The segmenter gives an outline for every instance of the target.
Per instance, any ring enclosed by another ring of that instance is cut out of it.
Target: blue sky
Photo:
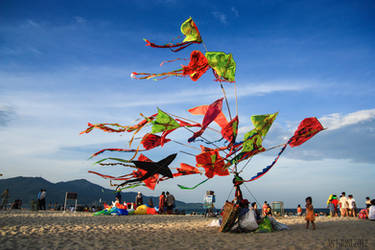
[[[322,207],[329,194],[345,191],[353,194],[362,207],[366,196],[374,197],[371,180],[375,177],[373,148],[375,143],[375,71],[373,65],[375,54],[375,3],[370,1],[187,1],[159,0],[155,1],[44,1],[1,1],[0,6],[0,135],[0,170],[5,178],[17,176],[41,176],[53,182],[84,178],[109,188],[108,182],[86,172],[93,170],[115,175],[123,173],[126,169],[101,169],[87,160],[89,155],[104,147],[126,147],[129,136],[95,132],[79,137],[79,132],[85,129],[88,122],[118,122],[122,124],[134,123],[141,113],[154,114],[157,106],[169,112],[200,121],[201,117],[190,117],[186,109],[211,102],[222,96],[220,90],[209,71],[197,83],[188,79],[172,78],[158,82],[132,80],[130,72],[163,72],[179,68],[184,61],[159,66],[160,62],[177,58],[188,58],[193,49],[205,50],[201,45],[194,45],[176,54],[167,50],[145,47],[142,37],[157,43],[165,43],[180,35],[179,26],[189,16],[193,17],[209,50],[231,52],[237,64],[236,78],[238,95],[241,136],[251,128],[250,115],[279,112],[278,118],[264,141],[264,146],[268,147],[282,143],[290,136],[303,118],[317,116],[327,129],[302,146],[288,150],[268,174],[247,186],[259,202],[282,200],[291,208],[302,202],[306,196],[312,196],[316,207]],[[181,200],[191,202],[200,202],[205,190],[216,190],[220,206],[228,196],[231,189],[231,177],[217,177],[194,191],[180,191],[176,184],[193,185],[204,179],[202,175],[162,182],[153,192],[143,188],[134,189],[149,195],[158,195],[162,191],[168,190]],[[250,177],[270,163],[278,150],[256,156],[243,173],[244,178]],[[168,143],[162,150],[153,150],[148,155],[156,161],[173,152],[189,151]],[[234,111],[234,85],[226,84],[230,105]],[[173,167],[182,161],[194,164],[193,158],[180,153]],[[184,141],[190,136],[182,131],[173,135],[177,140]],[[244,195],[253,200],[245,188]],[[208,133],[207,137],[214,139],[214,135]]]

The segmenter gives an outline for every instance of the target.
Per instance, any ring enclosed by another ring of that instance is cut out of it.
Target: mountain
[[[31,201],[37,199],[37,195],[41,188],[43,188],[47,190],[46,204],[53,203],[51,204],[57,203],[63,206],[66,192],[74,192],[78,193],[78,204],[83,205],[98,205],[100,197],[103,202],[110,203],[115,200],[115,196],[114,191],[92,183],[84,179],[80,179],[71,181],[64,182],[52,183],[40,177],[13,177],[15,178],[1,179],[0,182],[0,193],[7,188],[9,189],[9,202],[13,201],[17,199],[21,199],[23,203],[22,207],[31,207]],[[189,210],[202,209],[202,203],[187,203],[180,201],[176,201],[176,208],[180,210]],[[134,202],[137,194],[136,192],[122,192],[122,201]],[[151,197],[153,204],[157,206],[159,202],[159,197],[144,196],[144,202],[147,203]]]

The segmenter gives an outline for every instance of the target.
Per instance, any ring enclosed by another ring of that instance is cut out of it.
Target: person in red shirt
[[[334,209],[335,213],[334,213],[333,217],[337,217],[338,215],[338,206],[339,200],[338,200],[336,195],[333,195],[332,198],[332,204],[334,205]]]
[[[166,192],[162,192],[162,193],[159,197],[159,214],[163,214],[164,213],[165,203],[166,198],[165,193]]]

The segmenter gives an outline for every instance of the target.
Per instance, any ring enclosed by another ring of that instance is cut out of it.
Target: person
[[[149,198],[148,205],[149,208],[154,208],[154,206],[152,198]]]
[[[165,208],[165,202],[166,198],[164,190],[161,195],[159,197],[159,214],[163,214],[165,211],[164,206]]]
[[[334,217],[338,216],[338,208],[339,200],[337,199],[337,195],[333,194],[332,199],[332,203],[334,207],[334,213],[335,211],[334,216]]]
[[[366,197],[366,201],[365,202],[366,208],[369,208],[371,206],[371,202],[370,197]]]
[[[265,213],[266,216],[272,216],[272,210],[270,205],[268,203],[267,206]]]
[[[214,191],[207,191],[204,198],[204,205],[205,211],[204,215],[205,217],[210,216],[215,216],[214,211],[214,206],[215,198]]]
[[[298,216],[302,216],[302,208],[300,204],[298,204],[297,209],[297,214]]]
[[[354,217],[356,217],[356,204],[355,199],[354,199],[352,194],[351,193],[348,197],[348,211],[349,216]]]
[[[46,189],[42,189],[41,191],[40,198],[40,209],[42,210],[46,210],[46,198],[47,192],[46,194]]]
[[[136,202],[136,207],[138,207],[142,205],[143,203],[143,197],[141,192],[138,192],[137,196],[136,197],[135,204]]]
[[[349,204],[347,199],[346,196],[345,192],[342,192],[342,195],[339,201],[340,207],[340,209],[341,217],[345,217],[348,216],[348,210]]]
[[[266,210],[267,212],[268,205],[267,201],[264,201],[264,203],[262,207],[262,215],[265,216],[266,214]]]
[[[9,190],[7,189],[5,189],[1,195],[2,201],[1,205],[0,210],[5,209],[7,209],[7,207],[9,196]]]
[[[116,193],[115,199],[116,197],[121,205],[122,201],[121,191],[117,192]]]
[[[333,203],[333,199],[330,199],[329,202],[328,206],[327,206],[330,212],[330,216],[333,217],[335,216],[335,208]]]
[[[310,221],[312,225],[312,229],[315,230],[315,225],[314,220],[315,222],[315,216],[313,207],[312,203],[312,199],[311,197],[307,197],[305,200],[306,202],[306,206],[305,204],[306,210],[306,218],[305,216],[306,224],[306,229],[310,228],[309,227],[309,226]]]
[[[41,210],[41,199],[40,201],[41,194],[43,190],[42,188],[38,193],[37,196],[37,210]]]
[[[374,199],[372,200],[371,201],[371,206],[369,207],[368,218],[369,220],[374,221],[375,221],[375,199]]]
[[[172,214],[173,212],[174,205],[175,203],[175,199],[173,195],[168,192],[166,192],[166,198],[167,212],[168,214]]]
[[[254,211],[257,223],[258,224],[260,224],[262,217],[261,219],[261,215],[258,209],[257,204],[258,203],[255,202],[251,203],[251,207],[250,209]]]

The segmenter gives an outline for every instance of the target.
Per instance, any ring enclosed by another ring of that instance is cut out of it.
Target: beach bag
[[[252,231],[257,229],[258,227],[258,225],[256,221],[256,216],[254,211],[253,210],[249,210],[246,214],[241,217],[240,216],[239,223],[240,228],[248,231]]]
[[[263,233],[272,232],[272,225],[270,219],[266,216],[261,223],[260,225],[259,223],[258,229],[254,232],[259,233]]]
[[[143,215],[147,214],[147,206],[145,205],[140,205],[142,206],[138,206],[134,213],[137,215]]]
[[[360,219],[367,219],[366,213],[366,209],[363,209],[359,212],[358,217]]]
[[[269,219],[271,222],[271,224],[274,230],[276,231],[289,230],[289,227],[286,225],[279,222],[274,218],[273,217],[269,217]]]

